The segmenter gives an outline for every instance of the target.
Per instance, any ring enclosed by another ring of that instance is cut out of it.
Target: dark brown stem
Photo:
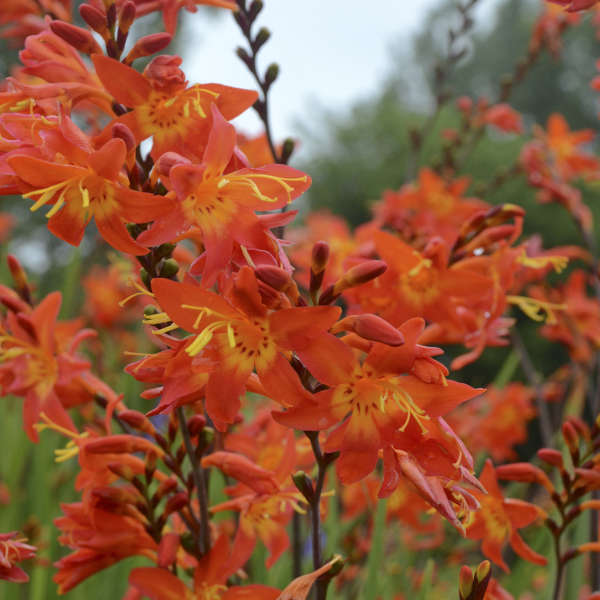
[[[192,469],[192,475],[198,497],[200,512],[200,550],[204,554],[210,549],[210,536],[208,510],[208,499],[203,470],[200,464],[196,459],[196,454],[191,439],[184,412],[182,407],[177,407],[177,416],[180,424],[180,428],[186,450]]]
[[[321,543],[321,530],[320,507],[321,497],[327,469],[338,457],[338,453],[323,453],[318,439],[318,432],[313,432],[307,431],[305,433],[309,439],[318,467],[317,477],[312,494],[306,498],[309,504],[311,513],[312,546],[313,562],[313,567],[315,570],[319,568],[323,565],[323,555]],[[320,578],[316,581],[315,588],[316,600],[326,600],[328,586],[331,579],[327,578],[324,579]]]
[[[239,47],[238,55],[251,73],[259,86],[262,95],[253,106],[264,126],[267,141],[275,163],[286,163],[277,152],[274,142],[269,115],[269,100],[268,93],[271,85],[277,75],[270,79],[267,72],[264,78],[259,75],[257,67],[257,56],[260,49],[268,37],[268,31],[265,35],[266,39],[262,42],[260,36],[265,29],[261,30],[255,38],[252,34],[252,26],[258,14],[262,8],[262,2],[253,1],[248,8],[245,0],[237,0],[239,10],[234,15],[235,20],[248,43],[250,52]]]
[[[295,578],[299,577],[302,573],[302,536],[300,515],[298,512],[294,511],[292,519],[292,548],[293,554],[292,573],[292,577]]]
[[[560,594],[563,580],[564,576],[564,571],[565,563],[563,562],[560,550],[560,535],[558,534],[553,536],[554,538],[554,550],[557,562],[553,595],[553,600],[560,600]]]

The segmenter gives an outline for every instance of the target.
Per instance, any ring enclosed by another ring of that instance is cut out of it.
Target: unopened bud
[[[236,52],[237,56],[248,66],[252,66],[252,60],[247,51],[242,47],[237,47]]]
[[[253,42],[252,41],[252,46],[255,52],[263,45],[267,42],[271,35],[269,30],[266,27],[262,27],[258,32]]]
[[[173,277],[178,273],[179,269],[179,265],[177,261],[173,258],[169,258],[164,260],[160,268],[160,277],[165,278],[169,278]]]
[[[170,256],[173,252],[177,244],[169,243],[164,243],[159,246],[155,251],[155,255],[161,258],[165,258]]]
[[[254,0],[251,4],[249,9],[248,12],[249,18],[251,22],[254,21],[262,9],[263,8],[263,4],[262,0]]]
[[[119,16],[119,31],[124,33],[128,32],[135,19],[136,15],[136,7],[134,1],[129,0],[123,4]]]
[[[164,497],[176,489],[177,485],[177,481],[174,476],[169,478],[161,482],[156,491],[154,495],[155,498],[160,501]]]
[[[196,414],[198,415],[194,415],[187,420],[187,424],[190,435],[194,437],[200,434],[205,427],[207,422],[206,418],[202,415]]]
[[[199,442],[199,446],[205,448],[209,446],[214,442],[215,436],[215,430],[210,427],[205,427],[201,432],[201,434]]]
[[[132,481],[136,474],[131,467],[131,466],[119,463],[108,463],[108,469],[117,476],[127,481]]]
[[[296,142],[291,138],[286,138],[283,142],[280,159],[280,163],[287,164],[295,148]]]
[[[187,505],[188,501],[188,497],[185,492],[181,492],[169,498],[165,506],[164,514],[167,515],[180,510]]]
[[[141,452],[150,454],[155,453],[158,449],[150,440],[133,435],[123,434],[119,434],[90,440],[86,445],[84,450],[91,454],[116,454]]]
[[[129,127],[122,123],[115,123],[112,127],[111,132],[113,138],[117,138],[123,140],[125,143],[127,151],[129,152],[135,149],[137,145],[135,137],[133,133]]]
[[[175,562],[178,549],[180,545],[180,537],[177,533],[171,532],[163,533],[158,549],[158,558],[157,563],[160,568],[167,568]]]
[[[267,87],[271,85],[277,78],[279,74],[279,65],[276,63],[272,63],[267,69],[265,76],[265,83]]]
[[[490,575],[491,569],[491,564],[489,560],[484,560],[477,567],[475,576],[477,581],[481,582]]]
[[[392,346],[401,346],[404,342],[404,337],[400,331],[382,318],[372,314],[363,314],[344,318],[332,327],[332,333],[337,333],[340,331],[351,331],[363,338],[372,341],[378,342]]]
[[[314,491],[311,479],[304,471],[300,470],[292,475],[292,479],[295,485],[300,492],[306,499],[309,502],[311,502],[314,496]]]
[[[562,430],[563,437],[572,456],[578,456],[579,452],[579,442],[580,444],[579,436],[573,425],[568,421],[563,423]]]
[[[15,290],[21,299],[30,304],[32,303],[31,292],[26,273],[18,259],[13,255],[9,254],[7,257],[7,263],[15,286]]]
[[[88,30],[62,21],[52,21],[49,26],[53,32],[77,50],[85,54],[103,54],[102,49]]]
[[[284,291],[291,283],[291,278],[288,272],[281,268],[274,265],[262,265],[255,268],[255,273],[258,279],[278,291]]]
[[[159,175],[168,176],[171,169],[173,167],[180,164],[191,164],[190,160],[175,152],[167,152],[162,154],[155,164],[155,167]]]
[[[312,251],[311,272],[315,274],[318,274],[324,271],[328,263],[330,252],[330,248],[327,242],[323,241],[319,241],[314,244]]]
[[[473,105],[472,99],[466,96],[462,96],[456,100],[456,106],[461,112],[469,114],[471,112]]]
[[[522,482],[537,483],[553,494],[554,490],[554,486],[546,474],[539,468],[529,463],[522,462],[503,465],[496,467],[496,474],[499,479]]]
[[[384,261],[378,260],[368,260],[349,269],[334,285],[334,294],[340,294],[346,289],[366,283],[376,278],[386,271],[387,265]]]
[[[145,268],[141,268],[139,273],[142,283],[149,289],[151,289],[151,279],[148,273]]]
[[[537,454],[540,459],[545,462],[560,469],[564,468],[563,467],[563,459],[562,455],[558,450],[547,448],[543,448],[538,450]]]
[[[136,59],[154,54],[163,50],[170,44],[172,37],[170,34],[163,32],[145,35],[137,41],[123,62],[130,64]]]
[[[473,573],[470,567],[463,565],[460,570],[459,577],[459,596],[460,600],[469,600],[473,589]]]
[[[155,430],[149,419],[142,413],[138,411],[129,409],[120,412],[118,415],[119,420],[122,421],[136,430],[141,431],[150,435],[153,435]]]
[[[299,294],[297,286],[288,272],[282,268],[272,265],[261,265],[256,268],[255,272],[258,279],[275,290],[287,294],[292,302],[296,304]]]
[[[92,29],[104,37],[104,34],[108,32],[107,19],[106,11],[104,12],[98,8],[89,4],[82,4],[79,8],[80,15],[87,25]]]
[[[144,309],[143,311],[143,315],[147,317],[158,313],[159,311],[155,306],[151,305],[147,305]]]

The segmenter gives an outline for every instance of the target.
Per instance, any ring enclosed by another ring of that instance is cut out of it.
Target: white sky
[[[438,4],[438,0],[313,0],[264,0],[265,7],[259,16],[253,32],[264,26],[271,30],[272,36],[258,55],[262,71],[274,60],[280,64],[280,75],[271,89],[271,121],[275,138],[279,141],[298,134],[297,121],[309,122],[311,107],[320,106],[341,111],[361,97],[370,95],[390,70],[389,57],[392,44],[409,37],[416,32],[428,9]],[[256,89],[256,85],[243,63],[234,55],[234,49],[245,41],[232,17],[226,14],[219,19],[207,19],[201,8],[195,16],[181,12],[182,19],[193,17],[193,27],[187,27],[183,47],[189,48],[196,44],[196,49],[185,57],[183,68],[190,82],[212,82]],[[235,120],[239,130],[257,134],[261,129],[253,110]]]

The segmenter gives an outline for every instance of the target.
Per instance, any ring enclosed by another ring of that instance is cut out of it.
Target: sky
[[[359,99],[371,95],[390,70],[390,48],[399,41],[408,40],[418,29],[428,10],[438,4],[440,0],[370,0],[264,0],[265,5],[255,26],[255,31],[265,25],[273,35],[259,53],[259,65],[263,72],[271,62],[279,62],[280,74],[270,91],[272,129],[276,140],[299,134],[299,122],[308,123],[317,106],[338,111],[346,109]],[[208,18],[200,9],[196,15],[181,15],[193,22],[184,31],[183,48],[195,48],[184,57],[184,70],[190,82],[206,83],[211,82],[256,89],[256,84],[244,65],[234,54],[234,49],[245,41],[232,17],[227,15],[218,19]],[[261,129],[253,110],[234,121],[237,127],[248,133],[258,133]]]

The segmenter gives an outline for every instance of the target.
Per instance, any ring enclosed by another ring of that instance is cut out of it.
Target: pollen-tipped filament
[[[229,319],[222,319],[211,323],[205,327],[196,337],[192,343],[186,349],[188,356],[194,356],[201,352],[204,348],[212,339],[216,331],[222,328],[226,329],[227,338],[230,348],[234,348],[236,344],[234,330]],[[190,305],[182,305],[182,308],[200,311],[193,325],[194,329],[198,329],[203,318],[207,317],[222,316],[223,315],[206,307],[202,307]]]
[[[56,463],[64,462],[78,455],[79,451],[79,447],[77,441],[85,439],[89,436],[89,432],[78,433],[61,426],[53,421],[43,412],[39,415],[43,422],[33,425],[37,432],[41,432],[47,429],[52,430],[70,439],[64,449],[54,449]]]
[[[396,385],[394,388],[385,390],[379,397],[379,407],[381,412],[385,413],[388,399],[393,401],[402,411],[406,413],[406,417],[404,422],[399,428],[400,431],[405,431],[412,418],[419,427],[422,433],[427,433],[427,428],[422,422],[430,419],[424,410],[418,406],[408,392]]]
[[[89,205],[89,192],[85,190],[87,194],[87,204],[85,204],[84,190],[81,186],[81,177],[75,177],[38,190],[37,189],[21,195],[25,198],[33,199],[34,197],[39,196],[35,202],[30,208],[30,212],[34,212],[46,204],[60,191],[59,195],[51,209],[46,213],[46,217],[49,218],[55,215],[65,203],[65,195],[76,181],[82,194],[82,203],[86,209]]]
[[[265,179],[274,181],[280,185],[286,193],[287,197],[286,203],[290,203],[292,200],[293,187],[286,182],[306,182],[308,176],[296,177],[280,177],[264,173],[258,174],[253,172],[250,176],[230,174],[227,178],[227,182],[234,182],[238,181],[248,186],[251,190],[255,197],[264,202],[273,203],[278,201],[278,197],[271,197],[262,193],[254,180],[259,179]]]

